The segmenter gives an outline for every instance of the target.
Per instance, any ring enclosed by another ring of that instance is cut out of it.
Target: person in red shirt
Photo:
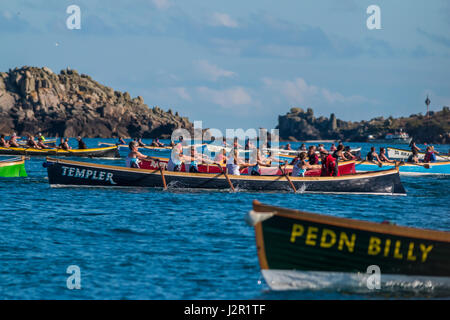
[[[339,176],[338,164],[337,163],[336,158],[334,158],[332,154],[329,154],[326,150],[322,150],[320,154],[321,154],[321,164],[322,162],[321,176]]]

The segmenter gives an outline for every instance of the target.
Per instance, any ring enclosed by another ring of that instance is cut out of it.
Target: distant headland
[[[58,74],[54,73],[47,67],[39,68],[26,66],[5,72],[0,72],[0,132],[6,134],[14,132],[20,135],[41,133],[51,137],[74,137],[80,135],[84,137],[136,137],[149,138],[158,137],[169,138],[173,130],[179,128],[191,129],[192,125],[187,118],[178,115],[170,110],[166,112],[158,107],[150,108],[145,104],[142,97],[131,98],[128,92],[122,92],[116,91],[95,81],[89,76],[68,68]]]
[[[285,115],[280,115],[278,119],[278,126],[280,139],[291,141],[320,140],[336,140],[362,142],[368,141],[369,135],[375,138],[383,138],[387,134],[402,130],[408,133],[417,143],[429,143],[450,144],[450,111],[449,107],[443,107],[442,111],[436,112],[430,111],[428,116],[419,114],[413,114],[408,117],[392,118],[377,117],[368,121],[353,122],[337,119],[335,115],[331,114],[329,118],[323,116],[316,118],[312,109],[308,108],[305,112],[302,108],[293,108]]]

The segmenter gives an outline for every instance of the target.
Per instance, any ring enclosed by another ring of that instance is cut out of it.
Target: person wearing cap
[[[85,143],[80,136],[77,137],[78,145],[78,149],[87,149],[87,147]]]

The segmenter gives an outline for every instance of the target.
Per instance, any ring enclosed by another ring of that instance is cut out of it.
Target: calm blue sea
[[[44,158],[33,158],[26,163],[28,178],[0,179],[0,298],[5,299],[357,299],[450,297],[450,293],[436,293],[431,290],[425,294],[413,292],[355,293],[336,290],[314,290],[290,292],[271,292],[260,274],[253,229],[244,223],[244,215],[250,210],[253,198],[269,204],[332,215],[380,222],[386,220],[402,225],[450,231],[450,178],[441,176],[419,177],[402,177],[408,196],[331,195],[278,193],[182,192],[145,189],[125,190],[69,188],[51,189],[48,184],[46,171],[42,166]],[[69,290],[66,285],[67,276],[66,270],[69,265],[78,265],[81,271],[81,290]],[[87,139],[88,146],[95,147],[99,141],[114,141],[110,139]],[[353,147],[362,146],[364,156],[371,145],[354,143]],[[448,152],[450,145],[436,146],[439,151]],[[108,163],[123,165],[124,161],[100,160]],[[82,161],[100,161],[86,159]]]

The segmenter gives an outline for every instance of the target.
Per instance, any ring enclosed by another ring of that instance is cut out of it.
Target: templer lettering
[[[62,176],[75,177],[75,178],[88,179],[108,182],[114,185],[117,183],[113,181],[113,173],[109,173],[102,171],[93,170],[87,169],[81,169],[72,167],[62,166]]]

